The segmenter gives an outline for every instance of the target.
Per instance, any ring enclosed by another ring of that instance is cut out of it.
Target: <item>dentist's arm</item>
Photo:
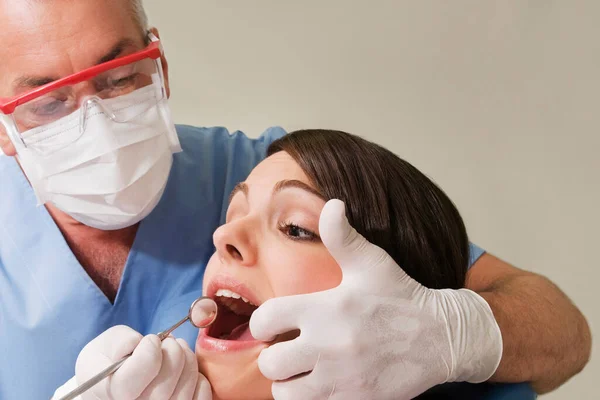
[[[577,373],[581,371],[589,359],[591,350],[591,335],[589,327],[584,317],[568,298],[549,280],[536,274],[520,270],[489,254],[484,254],[471,268],[467,277],[467,287],[482,296],[490,306],[501,329],[503,340],[503,354],[501,362],[491,380],[499,382],[530,382],[537,393],[545,393],[555,389]]]

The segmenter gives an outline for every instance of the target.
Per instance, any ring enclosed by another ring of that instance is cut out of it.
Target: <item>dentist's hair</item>
[[[354,135],[339,131],[321,130],[305,130],[292,133],[272,143],[268,150],[268,156],[283,151],[288,153],[299,165],[319,191],[329,199],[339,199],[345,202],[347,216],[353,227],[369,241],[382,248],[404,269],[407,274],[425,286],[433,289],[464,287],[469,259],[469,242],[463,221],[457,209],[445,193],[420,171],[385,148]]]
[[[148,29],[148,18],[143,5],[143,0],[127,0],[130,4],[132,14],[135,22],[145,33]]]

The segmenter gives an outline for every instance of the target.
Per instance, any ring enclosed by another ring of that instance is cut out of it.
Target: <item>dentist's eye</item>
[[[136,77],[137,79],[137,74],[136,74],[116,79],[111,79],[110,83],[110,87],[117,89],[135,85]]]
[[[314,242],[319,241],[320,237],[316,234],[308,230],[297,225],[292,223],[284,222],[279,225],[279,230],[288,237],[293,240]]]

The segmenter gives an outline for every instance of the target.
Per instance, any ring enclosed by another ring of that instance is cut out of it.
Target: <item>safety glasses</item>
[[[163,73],[160,59],[162,52],[159,40],[150,33],[150,44],[143,50],[87,69],[52,82],[30,91],[8,99],[0,99],[0,111],[5,117],[1,120],[13,142],[26,147],[21,135],[32,130],[36,132],[42,131],[41,127],[57,124],[62,119],[75,113],[80,112],[78,135],[71,136],[75,141],[84,131],[90,109],[99,110],[107,117],[116,122],[126,122],[142,114],[166,96]],[[153,102],[145,102],[144,107],[137,107],[135,113],[127,112],[120,107],[118,98],[151,86],[158,88],[153,94]]]

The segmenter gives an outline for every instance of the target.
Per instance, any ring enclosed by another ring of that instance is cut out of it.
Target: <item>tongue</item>
[[[252,335],[249,328],[249,324],[248,322],[241,325],[240,325],[234,329],[233,330],[227,339],[227,340],[238,341],[252,341],[256,340]]]

